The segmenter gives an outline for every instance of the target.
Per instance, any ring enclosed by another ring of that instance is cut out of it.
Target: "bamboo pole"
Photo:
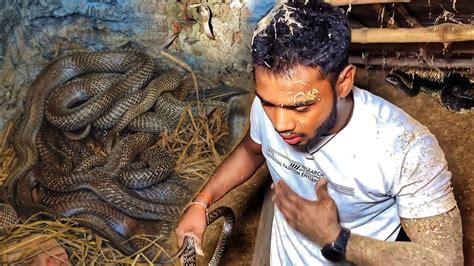
[[[463,42],[456,42],[450,43],[447,47],[442,43],[381,43],[370,43],[366,44],[358,43],[351,43],[350,50],[351,54],[355,54],[364,52],[372,55],[384,53],[386,55],[393,55],[396,53],[402,53],[407,55],[413,53],[413,54],[418,53],[422,51],[430,55],[437,54],[442,55],[457,56],[461,54],[474,54],[474,41],[467,41]]]
[[[408,3],[412,1],[410,0],[325,0],[323,1],[334,6],[356,5],[370,4],[383,3]]]
[[[444,43],[464,41],[470,41],[474,40],[474,25],[467,25],[459,24],[446,23],[430,27],[416,28],[381,29],[375,28],[352,29],[352,43],[419,43],[439,42]]]
[[[392,67],[406,67],[429,68],[452,69],[470,69],[474,68],[474,57],[470,59],[460,59],[438,58],[431,59],[425,60],[420,60],[409,58],[385,57],[372,57],[350,56],[348,61],[352,64],[365,65],[372,65]]]

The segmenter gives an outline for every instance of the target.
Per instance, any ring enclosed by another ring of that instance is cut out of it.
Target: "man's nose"
[[[287,112],[289,111],[282,108],[276,108],[274,118],[274,126],[277,131],[281,133],[282,132],[290,131],[294,130],[294,126],[295,124],[292,120],[291,115]]]

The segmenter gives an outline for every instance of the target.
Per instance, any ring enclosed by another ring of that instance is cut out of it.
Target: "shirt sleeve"
[[[252,140],[259,144],[261,144],[261,136],[260,125],[261,121],[263,118],[263,112],[262,107],[260,101],[257,97],[255,97],[252,104],[250,114],[250,136]]]
[[[394,183],[394,190],[398,208],[399,216],[405,218],[421,218],[433,216],[449,211],[456,206],[456,202],[451,185],[451,173],[448,169],[445,157],[435,137],[431,133],[427,133],[422,136],[413,142],[406,152],[402,161],[399,177]]]

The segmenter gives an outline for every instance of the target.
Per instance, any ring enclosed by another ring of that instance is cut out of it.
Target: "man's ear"
[[[343,98],[347,96],[351,91],[354,83],[354,79],[356,71],[356,67],[354,65],[350,64],[349,64],[342,70],[338,77],[338,79],[336,85],[336,89],[338,96],[338,97]]]

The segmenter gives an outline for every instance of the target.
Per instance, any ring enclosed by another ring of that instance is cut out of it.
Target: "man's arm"
[[[401,219],[402,226],[411,240],[411,242],[386,242],[352,234],[348,243],[346,256],[347,260],[360,265],[406,265],[410,264],[419,265],[463,265],[462,234],[462,227],[460,214],[458,208],[457,207],[445,213],[431,217],[414,219]]]
[[[455,208],[445,213],[426,218],[410,219],[401,219],[402,226],[410,238],[412,242],[387,242],[352,234],[349,240],[346,253],[346,259],[351,262],[363,265],[404,265],[408,264],[421,265],[463,265],[462,242],[462,228],[459,210]],[[321,246],[336,240],[338,234],[341,229],[337,217],[337,207],[334,201],[327,192],[327,183],[326,179],[320,179],[316,186],[317,201],[310,201],[301,197],[291,190],[287,184],[281,180],[277,183],[273,184],[271,188],[275,191],[274,201],[287,220],[288,224]]]
[[[249,179],[263,163],[265,159],[261,151],[261,145],[253,141],[248,131],[242,140],[223,162],[219,166],[210,178],[201,191],[202,192],[211,196],[213,202],[217,201],[227,193]]]
[[[243,139],[229,155],[219,166],[202,189],[200,194],[195,199],[199,204],[190,206],[198,206],[203,204],[210,205],[209,199],[213,202],[217,201],[227,193],[250,178],[263,163],[265,160],[261,150],[261,145],[253,141],[248,131],[246,135]],[[201,208],[192,208],[188,207],[184,212],[176,228],[176,233],[178,241],[178,245],[181,246],[186,235],[192,237],[196,240],[196,250],[198,254],[202,254],[201,246],[203,234],[207,224],[205,210]]]

